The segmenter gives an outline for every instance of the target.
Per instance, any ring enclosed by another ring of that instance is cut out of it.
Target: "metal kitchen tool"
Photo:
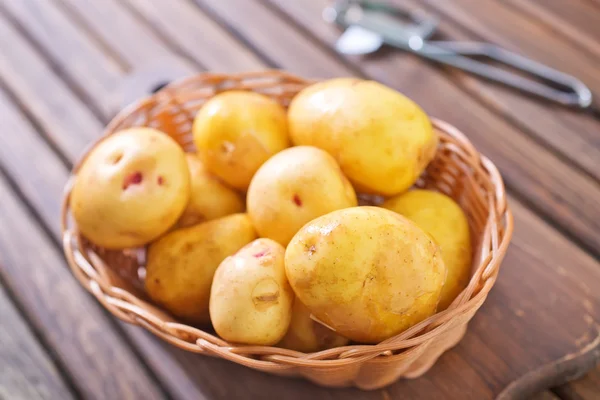
[[[482,42],[433,41],[427,40],[434,34],[439,20],[420,10],[408,12],[392,6],[373,1],[355,1],[341,0],[324,10],[323,17],[330,22],[334,22],[346,30],[336,43],[336,51],[348,55],[367,54],[377,51],[384,43],[405,50],[434,61],[455,67],[487,79],[563,105],[585,109],[592,105],[592,93],[586,85],[575,77],[561,72],[535,61],[492,44]],[[538,78],[539,82],[475,59],[475,57],[486,58]],[[404,23],[400,18],[409,21]]]

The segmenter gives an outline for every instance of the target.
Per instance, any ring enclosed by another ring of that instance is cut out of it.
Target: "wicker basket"
[[[143,327],[176,346],[189,351],[223,358],[256,369],[280,375],[303,376],[319,384],[335,387],[354,386],[364,389],[375,389],[389,384],[401,377],[414,378],[426,372],[443,352],[456,344],[464,336],[468,322],[485,300],[495,281],[512,234],[513,223],[501,177],[491,161],[479,154],[466,137],[455,128],[442,121],[433,120],[441,139],[437,155],[418,182],[417,186],[437,189],[455,199],[466,212],[471,227],[475,250],[472,277],[468,286],[446,311],[438,313],[397,336],[376,345],[352,345],[309,354],[274,347],[237,345],[225,342],[213,333],[180,323],[148,301],[142,289],[145,249],[131,249],[124,251],[110,251],[96,247],[80,236],[69,212],[69,194],[78,165],[74,169],[65,193],[62,214],[63,245],[67,260],[76,277],[109,311],[122,320]],[[219,92],[231,89],[253,90],[270,96],[285,106],[298,91],[312,82],[280,71],[266,71],[236,75],[202,74],[174,83],[122,111],[107,127],[105,135],[132,126],[151,126],[168,133],[188,151],[194,151],[190,125],[197,111],[207,99]]]

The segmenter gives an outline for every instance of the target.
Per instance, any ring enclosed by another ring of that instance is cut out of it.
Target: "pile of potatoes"
[[[89,153],[77,173],[70,200],[72,213],[82,234],[95,244],[112,250],[147,246],[145,289],[151,300],[182,321],[200,326],[211,324],[220,337],[234,343],[278,346],[304,352],[317,351],[350,343],[377,343],[403,331],[448,306],[469,282],[472,253],[467,219],[460,207],[450,198],[438,192],[411,188],[435,155],[439,140],[425,112],[409,98],[374,81],[340,78],[313,84],[296,95],[287,110],[270,98],[253,92],[227,91],[213,97],[199,109],[192,128],[197,153],[185,153],[173,139],[160,131],[144,127],[125,129],[106,138]],[[377,205],[359,206],[357,198],[366,195],[385,200]]]

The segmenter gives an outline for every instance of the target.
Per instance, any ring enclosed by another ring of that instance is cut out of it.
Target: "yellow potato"
[[[310,310],[296,297],[292,311],[292,318],[287,333],[277,346],[280,347],[307,353],[320,351],[336,347],[344,346],[348,344],[349,340],[310,318]]]
[[[294,295],[285,275],[284,260],[285,249],[279,244],[269,239],[257,239],[223,261],[216,271],[211,291],[210,304],[210,317],[216,332],[225,340],[239,343],[261,345],[272,345],[277,343],[285,334],[289,326]]]
[[[339,78],[314,84],[300,92],[290,104],[288,115],[290,136],[294,145],[311,145],[324,149],[335,157],[345,174],[360,192],[388,195],[399,194],[412,186],[436,153],[438,138],[432,127],[429,119],[420,107],[411,100],[398,92],[376,82],[349,78]]]
[[[141,246],[153,240],[165,232],[175,223],[182,213],[190,197],[190,178],[183,151],[174,140],[162,132],[148,128],[133,128],[114,133],[96,146],[86,158],[77,173],[70,200],[71,210],[81,232],[94,243],[107,248],[115,249]]]
[[[446,269],[439,253],[439,249],[431,237],[409,220],[394,212],[378,207],[354,207],[333,212],[318,218],[305,225],[293,238],[287,248],[285,258],[287,276],[297,296],[307,307],[313,315],[340,334],[354,341],[366,343],[377,343],[403,331],[435,313],[446,274]]]
[[[247,214],[235,214],[168,233],[149,246],[147,258],[145,287],[150,298],[176,316],[193,323],[204,323],[209,321],[209,302],[212,280],[216,269],[223,260],[257,237]]]
[[[356,195],[353,188],[336,163],[334,158],[324,151],[314,147],[300,146],[287,149],[270,158],[257,172],[251,182],[247,195],[247,209],[259,236],[272,239],[285,246],[302,226],[315,218],[335,210],[358,205]]]
[[[208,172],[195,154],[187,153],[186,158],[190,172],[191,186],[191,192],[189,202],[178,222],[178,227],[185,227],[224,216],[244,211],[244,203],[240,195],[235,191],[228,187],[217,178]]]
[[[235,189],[246,190],[255,172],[269,157],[289,146],[286,113],[282,106],[270,98],[254,92],[234,91],[226,91],[210,99],[199,111],[194,121],[193,128],[194,140],[199,154],[207,169]]]
[[[469,282],[472,259],[471,243],[468,220],[461,208],[449,197],[441,193],[427,190],[414,190],[387,200],[382,206],[401,214],[414,222],[425,231],[430,234],[439,245],[441,250],[441,255],[448,271],[446,282],[442,290],[438,310],[445,310]]]

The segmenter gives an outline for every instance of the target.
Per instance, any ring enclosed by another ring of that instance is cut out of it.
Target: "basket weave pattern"
[[[512,233],[513,223],[501,177],[491,161],[479,154],[463,134],[445,122],[432,120],[441,140],[436,157],[419,180],[416,186],[434,189],[449,195],[459,203],[467,215],[472,233],[474,252],[472,276],[469,284],[448,309],[429,318],[398,335],[375,345],[353,345],[307,354],[275,347],[238,345],[226,342],[213,333],[180,323],[166,313],[150,303],[143,291],[143,272],[145,249],[130,249],[123,251],[111,251],[94,246],[80,235],[69,211],[69,194],[81,161],[74,169],[65,190],[62,215],[63,246],[68,263],[81,284],[97,298],[99,302],[118,318],[143,327],[173,345],[189,351],[223,358],[255,369],[282,375],[300,375],[325,386],[354,386],[364,389],[375,389],[391,383],[400,377],[416,377],[426,372],[443,352],[456,344],[464,336],[468,322],[483,303],[495,282]],[[175,83],[123,110],[108,126],[102,139],[118,130],[134,126],[150,126],[168,133],[187,151],[194,151],[191,126],[195,114],[205,101],[221,91],[235,89],[250,90],[265,94],[286,106],[297,92],[312,82],[280,71],[265,71],[238,75],[202,74]]]

